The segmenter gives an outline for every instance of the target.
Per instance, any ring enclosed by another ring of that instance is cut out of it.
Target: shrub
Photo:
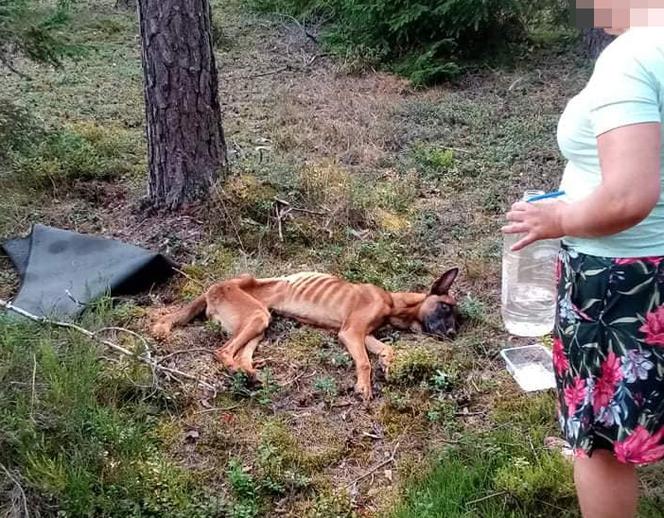
[[[90,123],[84,123],[56,130],[47,131],[32,130],[29,126],[25,126],[25,136],[19,140],[15,138],[7,152],[8,167],[12,177],[23,185],[38,189],[71,184],[74,180],[108,180],[132,171],[143,160],[126,132],[117,128],[106,128]],[[22,143],[29,133],[32,145],[27,146]],[[0,133],[4,129],[0,120]]]
[[[0,163],[4,164],[7,161],[10,154],[28,149],[29,144],[35,139],[39,139],[44,130],[40,123],[26,107],[16,104],[8,99],[0,99]]]
[[[81,51],[69,43],[65,27],[69,19],[71,0],[59,0],[55,2],[41,2],[33,0],[4,0],[0,5],[0,56],[4,65],[15,71],[11,63],[12,57],[17,53],[37,62],[53,65],[59,65],[63,57],[74,55]]]
[[[464,61],[495,56],[498,50],[525,39],[527,26],[534,26],[539,29],[543,26],[559,25],[565,18],[566,9],[562,0],[547,0],[534,6],[524,0],[433,0],[426,2],[415,0],[392,1],[385,0],[252,0],[254,9],[304,18],[319,15],[330,22],[323,34],[325,42],[333,52],[344,57],[351,62],[364,61],[370,64],[381,64],[409,78],[415,86],[429,84],[453,77],[461,71]]]
[[[496,46],[519,38],[525,33],[519,19],[519,0],[434,0],[430,2],[411,0],[396,2],[388,0],[369,1],[346,0],[254,0],[254,6],[261,10],[306,16],[312,13],[325,11],[334,20],[325,33],[325,41],[335,53],[352,57],[361,56],[370,56],[372,61],[386,64],[397,72],[409,77],[415,85],[424,85],[454,76],[460,71],[459,60],[478,57],[490,49],[495,52]]]

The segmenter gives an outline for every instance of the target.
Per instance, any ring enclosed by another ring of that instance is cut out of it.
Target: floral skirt
[[[553,350],[553,359],[558,391],[558,416],[563,433],[578,457],[590,456],[595,449],[611,450],[618,460],[625,463],[644,464],[656,462],[664,458],[664,256],[634,259],[618,259],[588,256],[569,249],[562,249],[558,265],[558,313]]]

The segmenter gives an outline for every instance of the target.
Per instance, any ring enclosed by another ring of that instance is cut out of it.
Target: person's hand
[[[538,240],[559,238],[564,236],[561,221],[561,215],[564,208],[567,204],[561,201],[551,201],[536,203],[522,202],[515,203],[507,214],[507,219],[510,223],[502,228],[502,232],[506,234],[524,233],[526,235],[511,248],[512,251],[517,251]]]

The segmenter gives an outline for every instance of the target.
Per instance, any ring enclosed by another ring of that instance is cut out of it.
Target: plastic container
[[[514,378],[518,384],[524,391],[529,392],[544,390],[555,388],[556,385],[551,352],[546,348],[541,345],[537,344],[520,347],[502,349],[501,354],[506,362],[507,369]]]
[[[549,334],[554,328],[556,309],[556,289],[555,266],[560,247],[560,240],[543,240],[536,242],[517,252],[513,252],[509,249],[524,236],[520,234],[507,234],[504,238],[502,278],[502,316],[505,327],[511,335],[526,337],[540,337]],[[543,194],[543,191],[526,191],[522,200],[526,201],[534,196]]]

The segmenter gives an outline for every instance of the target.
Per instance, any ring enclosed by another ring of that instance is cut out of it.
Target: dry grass
[[[303,157],[309,163],[333,158],[346,165],[361,167],[374,167],[388,156],[389,136],[385,126],[394,107],[409,90],[408,82],[392,75],[374,73],[350,76],[335,71],[333,67],[328,67],[311,74],[303,80],[283,85],[278,93],[278,106],[273,123],[274,146],[282,153],[294,153]]]

